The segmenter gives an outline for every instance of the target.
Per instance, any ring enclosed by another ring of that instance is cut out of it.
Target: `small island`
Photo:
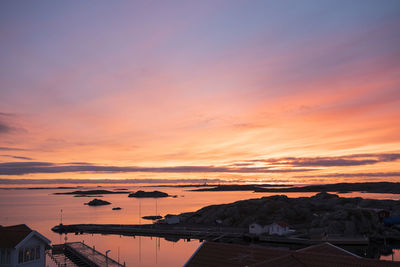
[[[110,202],[98,199],[94,199],[92,200],[89,202],[84,204],[86,205],[93,206],[95,206],[110,205],[111,204]]]
[[[145,191],[140,190],[134,193],[129,194],[128,197],[143,198],[158,198],[169,197],[169,194],[165,193],[166,192],[156,191],[147,192]]]

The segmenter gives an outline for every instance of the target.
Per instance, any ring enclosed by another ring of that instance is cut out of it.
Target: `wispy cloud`
[[[187,183],[191,183],[195,184],[200,183],[219,183],[225,181],[221,179],[0,179],[0,184],[143,184],[147,183],[152,184],[164,184]]]
[[[22,156],[6,155],[0,155],[1,157],[5,157],[17,159],[28,160],[33,160],[33,158],[29,157]]]
[[[22,148],[8,147],[0,147],[0,151],[24,151],[27,150]]]
[[[400,172],[361,172],[357,173],[335,173],[331,174],[311,175],[299,175],[294,177],[301,178],[311,178],[315,177],[334,178],[361,178],[368,177],[373,178],[396,177],[400,177]]]
[[[7,133],[11,131],[12,129],[9,125],[4,122],[0,121],[0,134]]]
[[[338,167],[353,166],[370,165],[385,162],[391,162],[396,161],[400,159],[400,153],[380,153],[378,154],[354,154],[341,156],[329,157],[286,157],[278,158],[262,159],[248,160],[241,163],[234,163],[230,166],[247,165],[254,163],[264,163],[268,165],[282,166],[293,167]]]
[[[183,166],[161,167],[149,167],[127,166],[110,166],[96,165],[89,163],[67,164],[59,164],[47,162],[6,162],[4,163],[0,163],[0,175],[20,175],[36,173],[58,173],[77,172],[118,173],[141,172],[168,173],[281,173],[300,172],[311,171],[315,169],[274,169],[263,167],[250,167],[234,168],[219,166]]]

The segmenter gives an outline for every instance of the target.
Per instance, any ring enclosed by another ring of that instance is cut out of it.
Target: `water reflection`
[[[111,248],[110,257],[126,262],[127,266],[182,266],[197,248],[199,244],[198,240],[186,240],[174,238],[163,238],[149,237],[90,234],[61,236],[49,230],[61,221],[65,224],[94,223],[99,224],[140,224],[149,222],[141,219],[142,216],[153,215],[163,215],[194,211],[208,205],[228,203],[240,200],[275,195],[277,193],[254,193],[250,191],[238,192],[197,192],[187,191],[183,188],[152,188],[152,190],[160,190],[172,195],[178,195],[178,198],[152,199],[128,198],[127,195],[104,195],[101,199],[109,201],[114,205],[122,208],[122,210],[112,210],[110,206],[89,207],[82,204],[91,198],[77,198],[70,195],[53,195],[54,192],[66,192],[72,190],[27,190],[23,189],[15,190],[0,190],[0,225],[9,225],[25,223],[50,239],[53,244],[66,242],[83,241],[103,253]],[[377,257],[384,252],[386,254],[380,258],[400,261],[399,247],[393,247],[394,255],[390,255],[380,248],[348,248],[361,256],[370,255]],[[346,197],[359,197],[381,199],[400,199],[400,195],[360,193],[339,194]],[[304,192],[306,193],[287,193],[287,197],[305,197],[315,195],[315,193]],[[132,186],[125,186],[131,191],[136,191],[143,188]],[[115,189],[109,186],[102,189]]]

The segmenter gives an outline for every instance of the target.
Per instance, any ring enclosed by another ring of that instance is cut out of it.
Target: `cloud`
[[[400,172],[366,172],[362,173],[338,173],[319,175],[313,175],[309,176],[307,175],[295,176],[298,178],[310,178],[315,177],[334,178],[345,178],[364,177],[370,177],[374,178],[387,177],[400,177]]]
[[[244,164],[249,162],[258,163],[264,163],[268,165],[274,165],[292,167],[334,167],[353,166],[370,165],[385,162],[391,162],[396,161],[400,159],[400,153],[384,153],[380,154],[353,154],[341,156],[333,157],[286,157],[280,158],[260,159],[244,161],[239,164]],[[234,166],[239,163],[235,163],[229,166]]]
[[[90,163],[66,164],[58,164],[47,162],[8,162],[4,163],[0,163],[0,175],[20,175],[36,173],[54,173],[77,172],[117,173],[140,172],[178,173],[201,173],[205,172],[212,173],[281,173],[298,172],[311,171],[315,169],[272,169],[264,167],[250,167],[234,168],[219,166],[183,166],[161,167],[149,167],[127,166],[113,166],[95,165]]]
[[[0,155],[0,156],[5,157],[17,159],[28,160],[33,160],[33,158],[21,156],[5,155]]]
[[[10,127],[5,123],[1,121],[0,122],[0,134],[4,133],[8,133],[9,132],[13,129]]]
[[[146,183],[162,184],[162,183],[166,184],[183,183],[191,183],[195,184],[200,183],[215,183],[226,182],[225,180],[219,179],[0,179],[0,184],[113,184]],[[232,180],[234,181],[240,182],[240,180]]]
[[[15,114],[14,113],[0,112],[0,116],[8,116],[6,117],[10,116],[14,116]]]
[[[19,148],[5,147],[0,147],[0,151],[25,151],[26,149]]]

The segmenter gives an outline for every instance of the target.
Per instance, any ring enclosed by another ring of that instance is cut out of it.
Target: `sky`
[[[373,181],[400,181],[400,0],[382,0],[226,1],[4,1],[0,5],[0,179],[178,179],[218,179],[225,181],[287,183],[319,183]]]

